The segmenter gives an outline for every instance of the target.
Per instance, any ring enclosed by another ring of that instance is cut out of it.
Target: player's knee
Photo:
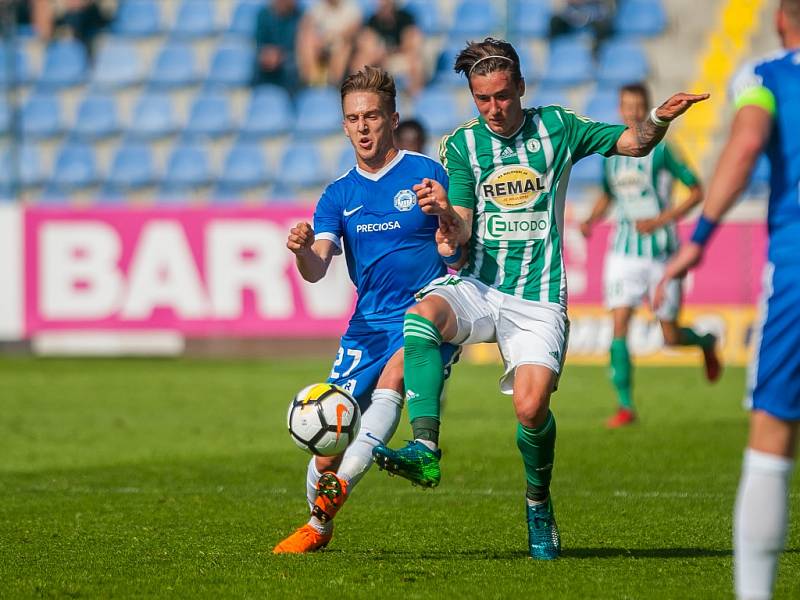
[[[422,301],[409,308],[406,313],[408,315],[414,315],[423,318],[432,323],[439,331],[441,333],[445,324],[445,319],[434,303],[425,301]]]
[[[517,419],[523,426],[531,428],[537,428],[544,424],[547,418],[549,407],[549,393],[538,392],[534,392],[515,398],[515,408]]]

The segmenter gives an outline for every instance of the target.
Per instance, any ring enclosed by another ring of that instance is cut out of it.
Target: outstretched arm
[[[663,139],[670,122],[685,112],[694,104],[706,100],[710,94],[695,94],[679,93],[674,95],[657,108],[651,111],[649,115],[642,121],[624,131],[619,138],[615,147],[616,154],[635,157],[645,156]]]
[[[310,224],[306,222],[300,222],[290,230],[286,245],[289,250],[295,254],[297,268],[304,280],[314,283],[324,277],[333,256],[339,253],[338,248],[332,241],[325,239],[315,240],[314,231]]]

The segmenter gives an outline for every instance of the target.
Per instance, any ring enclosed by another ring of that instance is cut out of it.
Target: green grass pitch
[[[707,386],[698,369],[638,369],[635,376],[642,421],[626,431],[606,431],[602,425],[614,405],[604,369],[568,366],[554,400],[558,437],[553,493],[564,546],[563,558],[550,564],[526,559],[522,466],[514,441],[515,422],[510,400],[496,390],[500,367],[459,365],[455,370],[443,421],[443,485],[425,492],[373,469],[337,517],[337,532],[328,551],[309,556],[272,556],[273,545],[305,520],[304,480],[307,457],[293,445],[285,429],[285,410],[294,392],[328,373],[324,361],[96,360],[43,360],[8,358],[0,360],[0,597],[364,598],[731,598],[731,514],[746,432],[746,417],[741,405],[744,371],[730,368],[717,386]],[[781,565],[777,598],[800,598],[800,514],[797,510]],[[396,445],[409,435],[405,423],[395,438]],[[791,498],[796,509],[800,483],[796,478]]]

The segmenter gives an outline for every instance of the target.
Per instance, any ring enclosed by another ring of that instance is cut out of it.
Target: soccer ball
[[[357,436],[360,425],[360,409],[352,395],[340,387],[329,383],[311,384],[299,391],[290,404],[287,418],[290,435],[296,444],[302,449],[319,456],[335,456],[341,454]]]

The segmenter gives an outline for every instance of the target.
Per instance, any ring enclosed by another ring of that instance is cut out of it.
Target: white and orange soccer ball
[[[360,409],[352,395],[339,386],[327,383],[320,383],[307,386],[298,392],[290,404],[288,412],[288,429],[293,440],[300,448],[319,456],[334,456],[342,453],[357,436],[360,425]]]

